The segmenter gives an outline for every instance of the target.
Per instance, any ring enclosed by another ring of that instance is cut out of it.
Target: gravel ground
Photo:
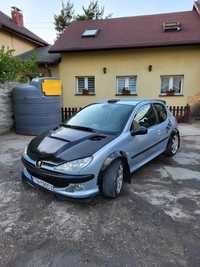
[[[31,138],[11,133],[7,135],[0,136],[0,266],[39,267],[92,266],[121,266],[125,267],[142,266],[160,266],[164,267],[183,266],[200,267],[200,124],[194,125],[180,125],[182,137],[182,144],[180,152],[172,159],[161,156],[142,168],[134,174],[132,184],[126,186],[121,197],[116,200],[107,200],[99,196],[89,201],[75,201],[69,200],[59,201],[51,194],[22,184],[20,177],[20,171],[21,167],[20,158],[22,151]]]

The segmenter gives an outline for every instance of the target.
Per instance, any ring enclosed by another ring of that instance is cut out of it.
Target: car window
[[[158,118],[160,123],[164,122],[167,118],[167,112],[165,106],[161,104],[157,103],[155,103],[154,106],[158,115]]]
[[[156,124],[157,124],[157,119],[156,114],[154,110],[152,105],[151,104],[147,104],[147,105],[142,106],[137,113],[134,118],[132,126],[132,129],[136,130],[142,126],[148,128]]]
[[[133,105],[113,103],[97,103],[99,104],[94,104],[87,107],[83,109],[79,112],[73,117],[66,122],[65,121],[64,125],[74,127],[88,127],[98,132],[102,132],[114,134],[117,134],[121,132],[126,124],[134,108],[134,106]]]

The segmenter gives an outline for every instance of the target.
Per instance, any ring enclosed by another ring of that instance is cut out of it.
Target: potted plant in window
[[[128,87],[124,87],[122,91],[122,95],[130,95],[131,93]]]
[[[83,89],[82,92],[83,95],[88,95],[89,94],[89,90],[87,89]]]
[[[168,89],[170,90],[166,91],[166,95],[169,96],[173,96],[175,94],[175,90],[173,89]]]

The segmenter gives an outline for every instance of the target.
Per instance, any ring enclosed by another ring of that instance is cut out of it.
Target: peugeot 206
[[[174,156],[178,151],[180,144],[180,138],[176,120],[168,110],[164,102],[157,100],[108,100],[87,106],[59,127],[34,138],[26,148],[22,157],[23,167],[22,178],[31,185],[41,187],[50,191],[57,195],[75,198],[87,198],[100,193],[106,197],[115,198],[119,196],[123,188],[124,183],[130,183],[135,171],[148,162],[163,153],[169,156]]]

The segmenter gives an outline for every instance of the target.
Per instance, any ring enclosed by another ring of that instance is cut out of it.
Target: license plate
[[[53,185],[50,184],[46,182],[35,177],[31,177],[33,178],[33,182],[42,187],[48,190],[53,191],[54,188]]]

